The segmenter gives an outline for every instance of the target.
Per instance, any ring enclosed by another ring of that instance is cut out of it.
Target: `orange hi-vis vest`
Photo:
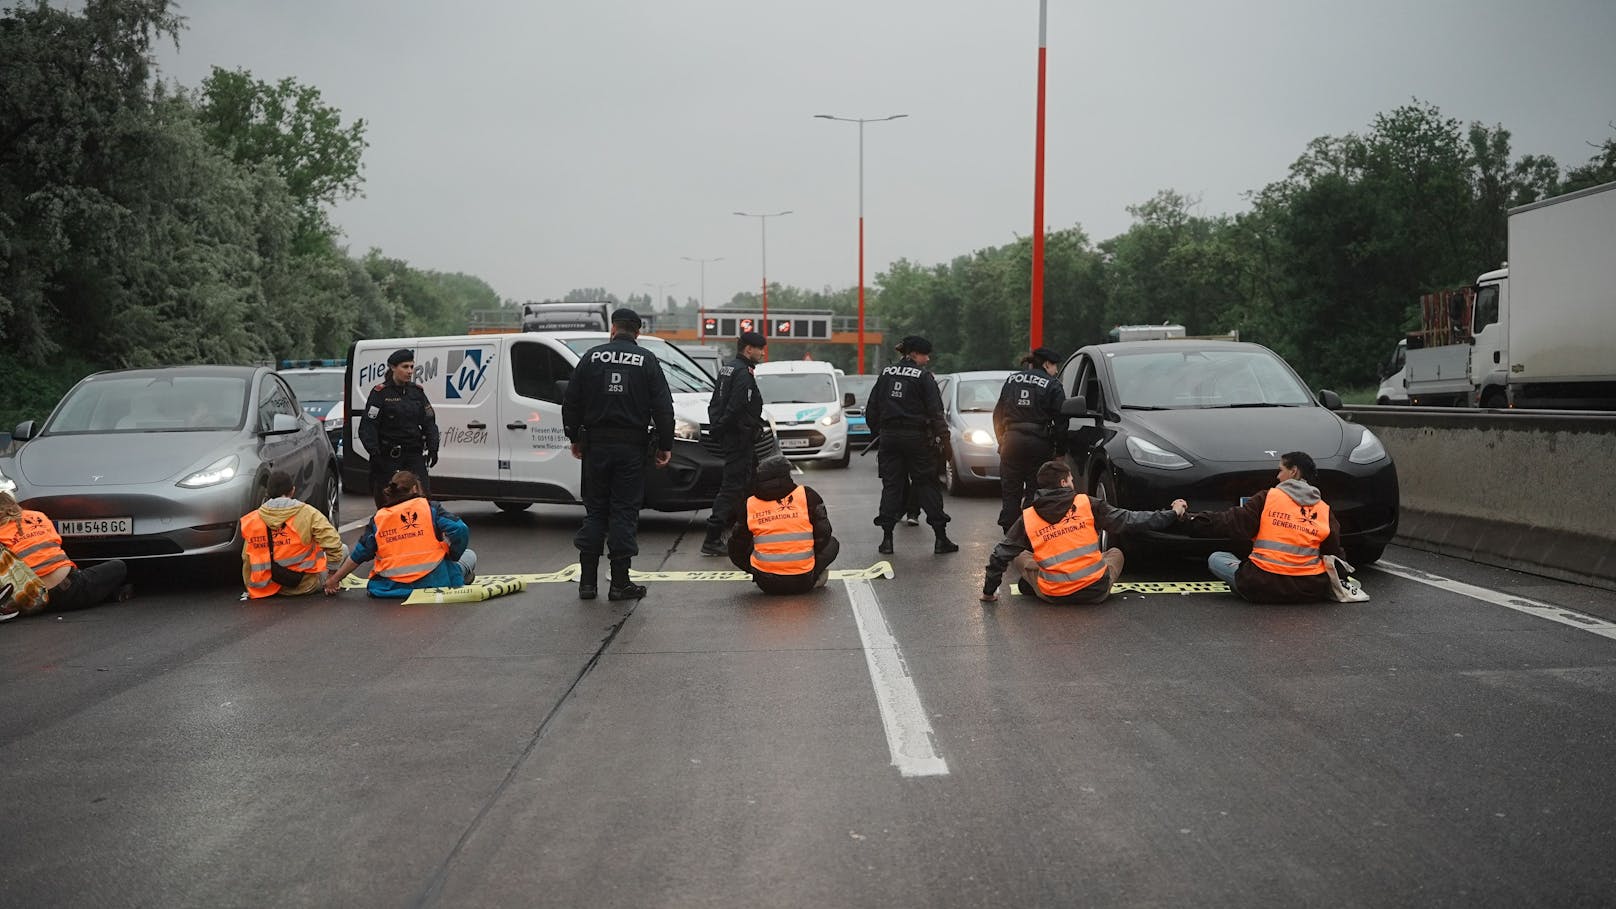
[[[774,575],[802,575],[812,571],[814,564],[814,537],[804,489],[797,487],[785,498],[774,502],[751,496],[747,502],[748,527],[753,535],[753,551],[750,564],[758,571]]]
[[[1060,597],[1076,593],[1101,579],[1106,572],[1088,496],[1079,494],[1074,497],[1072,506],[1058,523],[1046,522],[1032,506],[1023,511],[1023,521],[1038,568],[1037,587],[1045,596]]]
[[[1267,492],[1261,522],[1251,553],[1251,560],[1259,567],[1271,573],[1290,576],[1322,575],[1325,571],[1319,550],[1320,545],[1330,532],[1330,508],[1322,500],[1312,505],[1302,506],[1280,489],[1274,488]]]
[[[377,551],[373,568],[374,574],[401,583],[407,583],[420,579],[433,571],[446,557],[450,547],[447,541],[439,538],[435,530],[431,508],[427,500],[419,497],[380,510],[375,517]]]
[[[38,511],[22,510],[19,520],[0,525],[0,545],[4,545],[15,557],[23,561],[37,576],[44,577],[64,567],[76,567],[61,548],[62,540],[50,518]]]
[[[250,598],[261,598],[275,595],[283,588],[273,580],[271,571],[270,530],[259,511],[255,510],[239,520],[250,572],[247,592]],[[321,574],[327,569],[327,562],[324,551],[314,540],[302,540],[289,520],[275,531],[273,560],[285,568],[304,574]]]

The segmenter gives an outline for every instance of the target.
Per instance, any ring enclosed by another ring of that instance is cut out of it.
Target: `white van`
[[[755,368],[754,375],[764,402],[764,411],[776,429],[781,452],[792,460],[830,460],[838,467],[847,467],[851,455],[847,423],[843,409],[853,403],[852,394],[844,395],[840,390],[837,372],[828,362],[807,360],[784,360],[761,363]]]
[[[572,457],[561,419],[561,398],[581,354],[610,339],[604,331],[559,331],[361,340],[351,347],[348,357],[342,470],[344,487],[351,492],[368,492],[368,458],[357,428],[369,392],[386,377],[386,357],[397,348],[414,349],[415,381],[424,388],[434,408],[440,433],[439,463],[429,471],[432,499],[493,501],[506,510],[519,511],[534,503],[580,503],[580,463]],[[642,335],[638,342],[658,356],[674,398],[676,425],[673,459],[666,469],[647,471],[646,507],[666,512],[709,507],[718,489],[723,458],[702,438],[713,381],[681,351],[660,338]]]

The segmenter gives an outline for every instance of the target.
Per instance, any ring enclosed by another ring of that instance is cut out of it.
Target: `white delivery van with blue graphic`
[[[775,426],[781,453],[793,460],[826,460],[839,467],[847,467],[851,454],[844,408],[852,403],[850,394],[844,395],[840,389],[837,372],[829,363],[809,360],[766,361],[753,371],[764,402],[764,410]]]
[[[349,352],[342,468],[344,488],[352,493],[368,491],[369,456],[359,438],[358,425],[369,390],[386,378],[388,354],[403,347],[414,350],[414,380],[426,390],[440,431],[439,463],[430,470],[429,493],[432,499],[492,501],[507,510],[522,510],[535,503],[579,504],[580,467],[563,432],[561,399],[581,354],[609,339],[599,330],[499,333],[440,337],[359,340]],[[676,427],[673,460],[666,468],[647,471],[646,508],[675,511],[710,507],[722,477],[722,457],[703,441],[703,423],[713,384],[704,371],[680,350],[660,338],[642,335],[639,341],[658,357],[674,398]]]

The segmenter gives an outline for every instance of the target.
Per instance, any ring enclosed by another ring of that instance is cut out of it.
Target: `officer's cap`
[[[932,351],[932,345],[930,341],[921,336],[908,336],[903,339],[897,347],[897,351],[904,354],[917,354],[929,355]]]
[[[1047,363],[1058,363],[1062,360],[1059,355],[1051,349],[1046,347],[1039,347],[1031,352],[1033,366],[1040,366]]]
[[[756,478],[758,482],[787,477],[791,474],[792,466],[790,460],[782,455],[774,455],[760,461],[756,469]]]
[[[739,348],[744,349],[748,347],[764,348],[768,344],[765,336],[757,332],[745,332],[740,335],[738,340]]]
[[[643,323],[638,313],[627,307],[615,310],[611,315],[611,320],[614,325],[622,325],[638,332]]]
[[[414,356],[412,349],[398,349],[388,356],[387,364],[390,368],[406,362],[413,362]]]

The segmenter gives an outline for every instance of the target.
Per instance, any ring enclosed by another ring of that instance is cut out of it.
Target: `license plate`
[[[781,448],[805,448],[810,447],[810,440],[801,438],[783,438],[779,440]]]
[[[62,536],[113,536],[132,535],[132,517],[115,517],[107,518],[57,521],[57,531]]]

